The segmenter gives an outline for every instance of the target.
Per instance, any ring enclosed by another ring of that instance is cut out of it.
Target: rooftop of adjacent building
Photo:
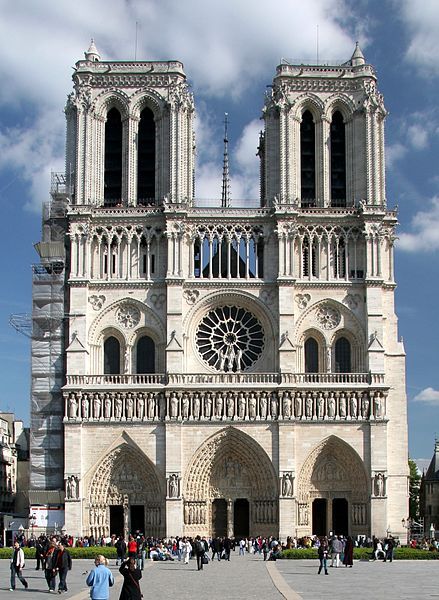
[[[426,481],[439,480],[439,440],[435,439],[435,448],[434,453],[431,460],[428,468],[424,476]]]

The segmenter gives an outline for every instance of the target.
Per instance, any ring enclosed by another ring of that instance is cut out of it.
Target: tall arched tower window
[[[315,151],[315,125],[311,112],[308,110],[303,113],[300,129],[301,177],[301,206],[316,206],[316,182]]]
[[[104,345],[104,374],[120,374],[120,344],[118,340],[113,336],[106,338]]]
[[[318,358],[319,350],[318,342],[313,338],[311,337],[306,340],[305,345],[305,373],[319,373],[319,362]]]
[[[137,192],[137,204],[142,205],[151,204],[155,197],[155,167],[156,145],[156,134],[154,117],[152,111],[146,107],[141,113],[138,134],[138,169]]]
[[[331,167],[331,206],[346,206],[346,151],[345,126],[342,114],[336,110],[333,115],[330,130]]]
[[[119,112],[116,108],[112,108],[107,115],[107,120],[105,126],[105,142],[104,177],[104,206],[113,206],[121,203],[122,189],[122,125],[121,116]]]
[[[342,373],[351,373],[351,345],[349,341],[344,337],[340,337],[336,342],[335,347],[335,371]]]
[[[136,359],[136,370],[138,374],[142,374],[155,373],[155,345],[153,340],[148,336],[144,336],[139,339],[137,344]]]

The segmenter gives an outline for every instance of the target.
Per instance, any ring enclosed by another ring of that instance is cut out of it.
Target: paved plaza
[[[240,558],[237,553],[232,553],[230,562],[210,562],[201,573],[197,571],[195,559],[187,565],[177,562],[148,562],[143,574],[141,585],[145,600],[149,598],[177,597],[181,600],[191,600],[198,598],[237,600],[255,599],[278,600],[316,600],[339,598],[361,600],[384,597],[388,600],[439,598],[439,561],[403,561],[390,563],[355,561],[353,568],[329,568],[329,576],[317,575],[318,561],[289,560],[266,563],[258,556],[248,555]],[[3,559],[0,563],[0,598],[35,599],[56,595],[48,593],[42,573],[34,570],[34,561],[29,561],[25,569],[25,576],[29,584],[29,590],[25,592],[19,581],[15,593],[9,592],[9,562]],[[86,574],[93,566],[93,560],[75,560],[68,578],[69,592],[62,596],[74,600],[86,600],[90,596],[84,582]],[[110,566],[116,577],[116,584],[111,593],[110,600],[118,600],[122,581],[113,559]]]

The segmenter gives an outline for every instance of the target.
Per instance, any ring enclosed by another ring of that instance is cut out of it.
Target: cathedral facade
[[[367,64],[358,45],[351,59],[342,65],[279,65],[263,107],[264,130],[259,141],[261,195],[258,203],[231,207],[225,188],[215,208],[194,198],[194,103],[181,62],[103,62],[93,43],[73,72],[74,89],[67,101],[66,172],[53,182],[51,203],[44,213],[40,265],[34,275],[33,387],[31,456],[33,498],[53,498],[61,492],[67,532],[96,537],[138,530],[148,535],[294,535],[338,533],[375,535],[399,534],[408,503],[407,432],[404,348],[398,339],[394,300],[393,246],[398,215],[386,205],[384,151],[385,108],[372,65]],[[50,351],[51,384],[36,366],[43,347]],[[49,277],[51,293],[41,290]]]

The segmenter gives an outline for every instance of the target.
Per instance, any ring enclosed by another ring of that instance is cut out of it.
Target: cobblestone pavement
[[[187,565],[177,562],[148,562],[144,571],[141,586],[145,598],[177,598],[181,600],[191,600],[202,597],[211,600],[250,600],[254,599],[277,600],[321,600],[339,598],[346,600],[369,600],[382,597],[388,600],[407,600],[439,598],[439,561],[396,561],[391,563],[356,561],[353,568],[329,568],[329,575],[317,575],[318,561],[287,560],[264,564],[262,558],[249,555],[240,558],[236,552],[231,554],[231,562],[210,562],[201,573],[197,571],[195,559]],[[48,593],[42,572],[34,570],[34,561],[29,561],[23,573],[29,584],[29,590],[25,591],[18,580],[15,592],[9,592],[9,561],[0,560],[0,598],[35,599],[56,596]],[[61,596],[73,600],[85,600],[89,598],[89,592],[85,585],[86,572],[93,568],[93,562],[88,560],[75,560],[67,581],[70,591]],[[116,578],[116,585],[111,591],[110,600],[118,600],[122,579],[112,559],[111,568]]]
[[[355,561],[353,568],[340,567],[328,569],[328,577],[323,574],[317,575],[318,567],[318,561],[300,560],[282,560],[275,563],[277,571],[282,575],[286,583],[297,593],[298,597],[304,600],[321,600],[338,598],[360,600],[370,600],[381,598],[388,600],[422,599],[439,598],[439,561],[395,561],[391,563],[379,561]]]

